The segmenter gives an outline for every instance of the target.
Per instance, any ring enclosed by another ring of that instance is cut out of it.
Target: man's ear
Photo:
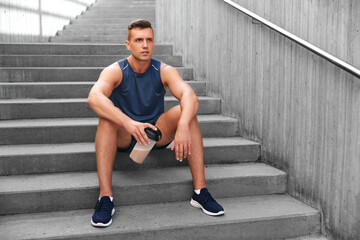
[[[125,43],[128,50],[130,51],[130,44],[129,46],[130,42],[127,40],[126,39]]]

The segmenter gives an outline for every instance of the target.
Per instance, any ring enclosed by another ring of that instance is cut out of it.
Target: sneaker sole
[[[198,208],[202,209],[203,212],[208,215],[213,216],[217,216],[224,215],[224,211],[220,211],[216,213],[210,212],[203,208],[201,204],[200,204],[196,201],[191,198],[190,205],[196,208]]]
[[[101,222],[97,223],[94,223],[92,219],[91,220],[91,224],[95,227],[106,227],[112,224],[112,220],[111,218],[109,222],[104,224],[105,223],[99,223]],[[113,216],[115,212],[115,210],[113,207],[111,216]]]

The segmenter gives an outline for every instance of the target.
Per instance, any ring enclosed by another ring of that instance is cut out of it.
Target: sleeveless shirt
[[[122,80],[119,86],[115,88],[109,98],[113,103],[117,107],[125,114],[136,121],[145,121],[150,120],[158,116],[164,112],[164,97],[166,92],[160,76],[160,68],[161,62],[152,58],[149,68],[143,73],[138,73],[133,70],[128,61],[127,58],[117,61],[122,71]]]

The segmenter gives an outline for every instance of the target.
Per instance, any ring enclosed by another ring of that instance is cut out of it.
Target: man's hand
[[[157,129],[155,126],[149,123],[142,123],[131,119],[124,124],[124,128],[133,136],[140,145],[144,145],[145,146],[150,143],[150,140],[144,130],[144,129],[149,127],[156,131]]]
[[[191,137],[190,128],[188,124],[183,124],[179,122],[174,139],[174,143],[172,148],[171,150],[175,149],[176,159],[181,162],[182,162],[183,158],[187,158],[191,153]]]

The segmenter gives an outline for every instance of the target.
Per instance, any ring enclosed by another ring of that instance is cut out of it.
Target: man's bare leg
[[[100,196],[113,196],[112,189],[112,174],[115,156],[116,155],[117,147],[124,148],[129,147],[131,139],[131,134],[127,133],[125,129],[118,125],[106,119],[100,118],[98,127],[96,135],[95,146],[96,151],[97,167],[100,189]]]
[[[192,150],[191,155],[187,156],[193,180],[194,189],[201,189],[206,187],[205,180],[204,166],[203,155],[203,146],[202,137],[196,115],[192,120],[190,124],[191,138],[191,148]],[[177,127],[181,114],[181,110],[180,106],[175,106],[160,116],[156,124],[156,125],[161,131],[163,135],[162,139],[157,143],[157,146],[161,146],[167,144],[173,140],[176,132]]]

